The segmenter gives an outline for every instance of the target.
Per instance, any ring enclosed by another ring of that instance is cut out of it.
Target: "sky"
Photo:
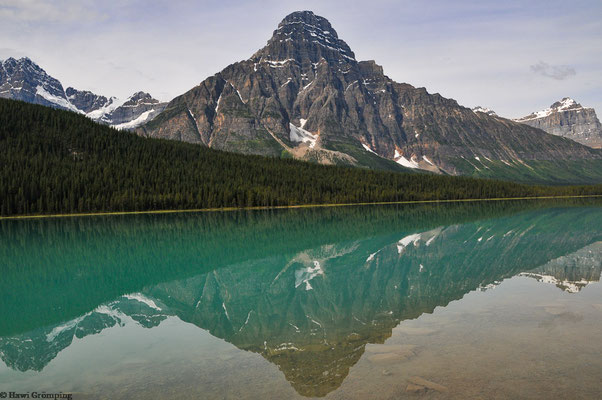
[[[0,59],[28,57],[65,85],[103,95],[125,98],[141,89],[164,101],[183,93],[230,64],[248,58],[265,44],[285,15],[297,10],[311,10],[329,20],[341,39],[345,40],[360,60],[375,60],[392,80],[408,83],[456,100],[466,107],[482,106],[491,108],[503,117],[516,118],[547,107],[564,97],[571,97],[582,104],[602,113],[602,0],[495,1],[441,0],[404,1],[380,0],[304,1],[270,0],[259,1],[223,0],[0,0]]]

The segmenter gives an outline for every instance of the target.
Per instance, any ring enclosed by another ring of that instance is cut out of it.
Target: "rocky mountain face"
[[[602,126],[593,108],[586,108],[572,99],[568,97],[556,102],[546,109],[515,120],[515,121],[529,125],[543,130],[554,135],[565,137],[590,147],[598,148],[602,148]]]
[[[66,89],[65,93],[67,100],[79,110],[83,111],[86,114],[104,107],[108,104],[113,101],[108,99],[104,96],[100,96],[93,93],[89,91],[80,91],[71,87]]]
[[[131,129],[151,119],[163,110],[167,103],[162,103],[155,99],[147,93],[137,92],[124,101],[113,97],[109,98],[86,91],[82,91],[69,87],[65,90],[60,82],[46,73],[41,67],[28,58],[15,59],[10,58],[4,61],[0,61],[0,97],[28,102],[71,111],[83,114],[98,122],[110,125],[119,129]]]
[[[170,102],[164,112],[137,130],[140,135],[186,141],[228,151],[276,156],[291,155],[300,159],[319,162],[393,169],[401,167],[444,173],[499,177],[508,175],[508,170],[534,177],[541,161],[549,167],[570,172],[572,167],[562,163],[577,160],[602,160],[602,153],[514,121],[495,117],[460,106],[456,101],[407,84],[394,82],[383,73],[383,68],[373,61],[358,61],[349,46],[340,38],[327,20],[309,11],[293,12],[283,19],[266,45],[248,59],[231,65]]]
[[[129,129],[134,128],[147,121],[150,121],[164,109],[167,103],[161,103],[157,100],[153,98],[150,94],[140,91],[131,96],[121,105],[110,112],[102,119],[119,129]]]
[[[27,58],[22,58],[18,60],[10,58],[0,63],[0,97],[24,101],[31,103],[69,110],[78,112],[78,109],[68,100],[62,85],[58,80],[50,76],[36,64]]]

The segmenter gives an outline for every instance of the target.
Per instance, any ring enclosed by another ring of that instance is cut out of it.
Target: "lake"
[[[456,399],[589,399],[602,397],[602,284],[602,201],[525,201],[315,208],[303,209],[0,220],[0,391],[20,393],[70,393],[74,399],[271,399],[321,397],[337,399],[395,398]]]

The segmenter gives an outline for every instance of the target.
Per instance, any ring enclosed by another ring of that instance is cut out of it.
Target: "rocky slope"
[[[392,81],[374,61],[358,61],[349,46],[340,38],[327,20],[308,11],[291,13],[281,22],[266,46],[246,60],[231,65],[170,102],[165,111],[154,120],[136,130],[140,135],[187,141],[229,151],[277,156],[287,153],[304,160],[381,168],[403,167],[444,173],[499,177],[524,174],[522,181],[536,177],[543,162],[549,170],[547,178],[555,180],[555,171],[569,171],[568,181],[578,174],[566,163],[578,160],[602,160],[602,153],[570,141],[512,121],[475,112],[437,94],[429,94],[426,89]]]
[[[61,109],[65,109],[83,114],[98,122],[110,125],[120,129],[131,129],[151,119],[163,110],[167,103],[161,103],[147,93],[137,92],[123,102],[114,97],[109,98],[95,94],[89,91],[81,91],[71,87],[64,90],[61,82],[49,75],[40,67],[28,58],[15,59],[10,58],[4,61],[0,61],[0,98],[14,99]]]
[[[565,137],[590,147],[598,148],[602,148],[602,126],[593,108],[586,108],[572,99],[568,97],[556,102],[546,109],[515,120],[515,121],[529,125],[543,130],[554,135]]]

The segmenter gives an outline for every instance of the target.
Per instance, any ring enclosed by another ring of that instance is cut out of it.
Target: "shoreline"
[[[394,202],[337,203],[296,205],[286,206],[270,206],[236,207],[213,208],[195,209],[159,210],[137,211],[94,212],[63,214],[40,214],[28,215],[8,216],[0,217],[0,221],[5,220],[32,219],[55,218],[65,218],[82,217],[151,214],[190,213],[213,212],[245,211],[252,210],[296,209],[303,208],[338,207],[381,205],[412,204],[430,204],[443,203],[466,202],[503,201],[530,200],[563,199],[588,198],[602,198],[602,195],[576,195],[574,196],[552,196],[530,197],[494,198],[472,199],[432,200],[402,201]]]

